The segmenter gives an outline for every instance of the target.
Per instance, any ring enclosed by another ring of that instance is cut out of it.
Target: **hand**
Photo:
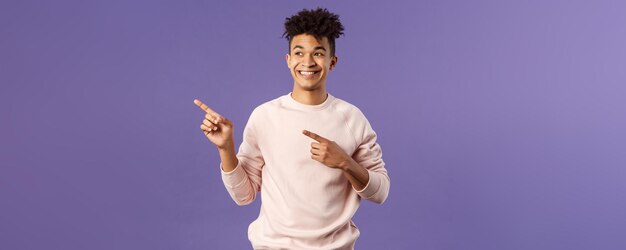
[[[203,131],[207,138],[219,148],[222,149],[233,146],[233,126],[232,122],[227,119],[219,114],[197,99],[194,99],[194,103],[199,107],[206,113],[201,125],[200,128]]]
[[[316,142],[311,143],[311,158],[329,167],[334,168],[345,170],[347,169],[351,159],[351,157],[344,152],[334,141],[329,140],[310,131],[304,130],[303,134],[315,140]]]

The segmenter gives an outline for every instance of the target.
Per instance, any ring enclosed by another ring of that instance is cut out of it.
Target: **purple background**
[[[284,18],[305,7],[324,6],[341,15],[347,34],[336,42],[339,64],[328,79],[329,92],[360,107],[377,131],[392,182],[390,196],[383,206],[364,201],[354,220],[361,230],[356,249],[626,249],[626,3],[619,1],[414,1],[382,5],[381,1],[336,2],[254,1],[9,1],[0,1],[0,249],[248,249],[247,226],[257,216],[260,202],[239,208],[229,197],[219,176],[217,151],[198,129],[204,114],[191,102],[197,97],[235,122],[237,146],[246,120],[255,106],[291,91],[292,81],[284,60],[288,43],[281,38]]]

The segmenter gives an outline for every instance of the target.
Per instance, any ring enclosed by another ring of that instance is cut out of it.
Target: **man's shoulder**
[[[333,102],[334,109],[345,114],[348,118],[352,117],[353,118],[365,118],[365,117],[362,111],[355,105],[343,99],[335,97],[334,104]]]
[[[252,117],[254,116],[258,116],[264,114],[269,114],[276,110],[278,108],[280,108],[280,103],[282,98],[284,98],[284,95],[283,95],[267,101],[255,107],[252,112],[250,116]]]
[[[283,97],[284,96],[280,96],[273,99],[267,101],[259,105],[254,109],[256,110],[263,110],[276,108]]]

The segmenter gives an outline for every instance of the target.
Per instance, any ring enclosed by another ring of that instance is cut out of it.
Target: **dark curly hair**
[[[330,12],[325,8],[318,8],[313,10],[304,9],[300,11],[295,15],[286,18],[285,24],[285,31],[283,35],[289,42],[289,47],[291,46],[291,42],[294,36],[302,34],[308,34],[314,36],[318,41],[327,36],[330,46],[330,55],[335,56],[335,39],[342,35],[344,28],[339,19],[339,16]],[[291,48],[289,48],[290,53]]]

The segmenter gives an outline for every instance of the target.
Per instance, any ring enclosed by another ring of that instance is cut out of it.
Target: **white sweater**
[[[260,191],[262,203],[259,217],[250,224],[248,231],[249,239],[255,249],[353,249],[355,240],[359,235],[359,231],[351,219],[358,208],[361,198],[381,204],[386,199],[390,186],[390,181],[382,159],[382,150],[376,142],[377,137],[363,113],[354,106],[329,94],[325,101],[318,105],[308,105],[297,102],[292,98],[291,93],[260,105],[253,111],[244,130],[242,143],[237,156],[239,163],[232,172],[222,172],[222,178],[227,190],[235,202],[240,205],[246,205],[256,199],[256,194]],[[335,142],[358,163],[369,171],[369,182],[363,190],[355,190],[340,170],[331,168],[311,159],[310,147],[312,139],[302,134],[305,129]]]

